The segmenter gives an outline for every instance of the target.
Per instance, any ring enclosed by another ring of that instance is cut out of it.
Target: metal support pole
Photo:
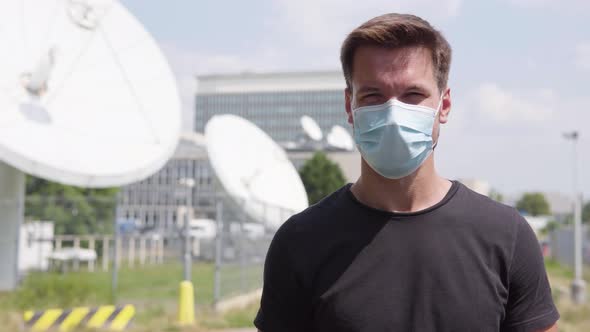
[[[16,289],[18,282],[18,267],[20,228],[23,221],[24,211],[25,189],[25,175],[20,171],[0,161],[0,212],[0,253],[0,291],[11,291]]]
[[[135,259],[135,237],[133,236],[129,236],[128,239],[128,264],[129,268],[133,268],[134,267]]]
[[[220,198],[216,203],[216,231],[215,254],[215,260],[214,283],[214,304],[216,305],[220,299],[220,271],[222,256],[222,240],[223,226],[222,217],[223,204]]]
[[[190,234],[189,230],[192,204],[192,189],[195,183],[193,178],[184,178],[180,180],[180,184],[184,186],[187,192],[185,192],[186,206],[183,231],[184,243],[183,249],[184,263],[184,281],[181,282],[179,295],[179,324],[187,326],[194,325],[195,320],[194,315],[194,288],[191,279],[191,275],[192,255],[190,249]]]
[[[581,196],[578,191],[578,167],[577,144],[579,136],[578,132],[574,131],[565,135],[566,139],[571,139],[573,143],[573,174],[574,220],[574,269],[575,275],[571,287],[571,294],[573,302],[577,304],[581,304],[585,302],[585,282],[582,278],[583,259],[582,254],[582,243],[583,239],[582,235],[581,214]]]
[[[574,279],[572,283],[572,301],[577,304],[582,304],[586,302],[586,287],[585,282],[582,277],[583,263],[582,251],[583,235],[581,221],[581,195],[577,194],[575,198],[574,230],[575,236],[574,242],[575,252],[575,268]]]
[[[79,235],[74,237],[73,246],[77,253],[80,248],[80,239]],[[74,271],[78,271],[80,266],[79,259],[76,257],[73,262],[73,269]]]
[[[240,232],[238,236],[238,247],[239,267],[240,284],[241,288],[241,292],[247,292],[246,271],[246,245],[245,240],[247,237],[245,233],[244,216],[243,214],[239,219]]]
[[[117,221],[119,214],[118,204],[116,204],[114,219],[114,233],[113,254],[112,263],[113,267],[112,272],[111,293],[111,297],[113,304],[116,304],[117,291],[118,283],[119,253],[119,229]]]
[[[94,236],[90,236],[88,239],[89,243],[88,245],[90,250],[95,251],[95,242],[96,240]],[[96,260],[91,260],[93,261],[89,261],[88,265],[88,269],[90,272],[94,272],[95,268]]]
[[[183,250],[184,262],[184,281],[191,281],[191,261],[192,259],[190,249],[190,242],[189,244],[190,238],[189,225],[190,221],[189,210],[189,206],[187,203],[185,214],[184,229],[183,233],[184,239],[184,246]]]
[[[139,253],[139,261],[141,266],[145,265],[146,261],[146,238],[145,236],[141,236],[140,238]]]
[[[157,256],[156,258],[157,253],[156,244],[157,246],[158,237],[154,236],[153,236],[149,238],[149,250],[148,254],[149,258],[149,264],[155,265],[156,264]]]
[[[109,248],[110,238],[105,236],[102,240],[103,249],[102,262],[103,267],[103,271],[108,271],[109,261],[110,250]]]

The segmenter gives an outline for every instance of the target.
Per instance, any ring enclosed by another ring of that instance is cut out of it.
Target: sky
[[[253,0],[247,1],[195,0],[180,0],[170,1],[122,0],[123,4],[140,20],[160,45],[176,76],[183,105],[184,129],[191,129],[194,109],[195,75],[220,73],[319,70],[340,70],[339,48],[347,33],[372,17],[389,12],[411,13],[425,18],[445,35],[454,50],[449,83],[453,104],[448,125],[443,125],[436,155],[438,171],[447,178],[475,178],[488,181],[495,189],[508,196],[528,191],[562,192],[569,195],[573,190],[573,143],[564,139],[562,133],[574,130],[581,132],[578,147],[579,189],[590,199],[590,32],[590,0],[496,0],[486,1],[464,0],[296,0]]]

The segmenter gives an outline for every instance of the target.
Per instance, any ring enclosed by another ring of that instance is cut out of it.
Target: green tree
[[[541,234],[546,236],[547,235],[551,233],[560,227],[560,223],[554,220],[552,220],[547,223],[547,225],[542,229],[541,230]]]
[[[306,190],[310,204],[315,204],[323,198],[343,186],[346,181],[339,166],[328,159],[325,153],[321,152],[316,152],[311,159],[307,160],[300,170],[300,175]]]
[[[489,198],[490,198],[498,202],[503,203],[504,199],[503,195],[501,193],[494,189],[491,189],[489,194]]]
[[[107,234],[112,232],[113,226],[114,211],[116,203],[117,188],[99,189],[87,189],[64,185],[27,175],[26,184],[25,216],[28,220],[43,220],[54,221],[55,234]]]
[[[582,212],[582,221],[585,223],[590,223],[590,201],[587,201],[583,207]]]
[[[516,208],[521,211],[524,211],[528,213],[533,216],[545,215],[549,215],[551,214],[549,205],[543,194],[538,192],[531,193],[525,193],[517,203]]]

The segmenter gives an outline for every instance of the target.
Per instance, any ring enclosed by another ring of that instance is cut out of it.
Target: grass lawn
[[[136,304],[137,312],[132,331],[136,332],[167,331],[198,332],[224,328],[251,327],[252,321],[258,308],[257,304],[221,315],[214,313],[210,306],[213,301],[213,279],[214,267],[210,264],[194,264],[192,272],[195,291],[197,326],[183,329],[176,325],[178,287],[182,274],[182,266],[177,264],[142,267],[134,270],[124,269],[119,273],[119,288],[117,294],[117,304]],[[110,273],[101,272],[91,273],[78,272],[66,274],[32,274],[25,279],[21,288],[16,292],[0,294],[0,331],[18,331],[22,323],[21,312],[28,309],[69,308],[75,306],[106,304],[111,304]],[[576,306],[572,304],[567,293],[573,276],[571,269],[549,260],[546,265],[556,303],[562,316],[559,326],[561,332],[590,331],[590,305]],[[260,276],[259,268],[252,268],[240,271],[237,267],[223,267],[222,276],[223,285],[232,285],[221,292],[228,294],[242,286],[256,285]],[[587,297],[590,303],[590,284]],[[585,272],[585,276],[590,276],[590,269]]]
[[[546,265],[548,275],[552,288],[554,300],[562,317],[558,324],[560,332],[573,332],[590,331],[590,287],[590,268],[586,267],[583,275],[587,283],[586,296],[588,303],[583,305],[574,305],[569,296],[569,290],[573,277],[573,271],[569,268],[559,264],[555,261],[547,260]]]
[[[123,304],[134,304],[137,310],[134,322],[137,331],[184,331],[175,325],[179,284],[183,274],[181,264],[147,266],[135,269],[121,269],[118,278],[118,289],[115,302],[111,293],[111,272],[80,272],[63,274],[51,273],[35,273],[28,276],[17,291],[10,293],[0,293],[0,331],[16,331],[21,323],[21,313],[26,310],[40,310],[54,308],[69,308],[77,306],[94,306],[114,303]],[[213,302],[214,266],[210,264],[193,264],[192,275],[199,328],[185,331],[200,331],[207,328],[250,327],[257,309],[257,304],[243,310],[229,312],[223,315],[215,314],[211,308]],[[242,287],[251,287],[256,288],[260,267],[240,269],[236,266],[227,266],[222,268],[221,275],[222,283],[221,292],[222,296],[237,292]]]
[[[57,307],[80,306],[113,303],[111,291],[111,272],[105,272],[74,272],[65,274],[51,273],[33,273],[26,278],[18,291],[0,297],[0,307],[9,307],[21,310]],[[118,290],[115,298],[117,303],[125,304],[129,303],[136,304],[147,302],[152,302],[156,299],[166,302],[175,302],[177,298],[179,282],[182,277],[182,267],[179,263],[172,265],[160,265],[148,266],[136,269],[121,269],[118,278]],[[192,271],[192,277],[197,305],[207,305],[213,302],[213,264],[194,264]]]

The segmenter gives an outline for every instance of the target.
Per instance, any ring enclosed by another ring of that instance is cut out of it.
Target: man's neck
[[[361,177],[352,185],[351,190],[355,197],[361,202],[366,205],[382,210],[394,212],[417,212],[428,208],[440,202],[450,190],[451,182],[439,176],[435,171],[433,154],[432,154],[416,172],[404,178],[394,180],[385,178],[376,173],[363,159],[361,169]]]

